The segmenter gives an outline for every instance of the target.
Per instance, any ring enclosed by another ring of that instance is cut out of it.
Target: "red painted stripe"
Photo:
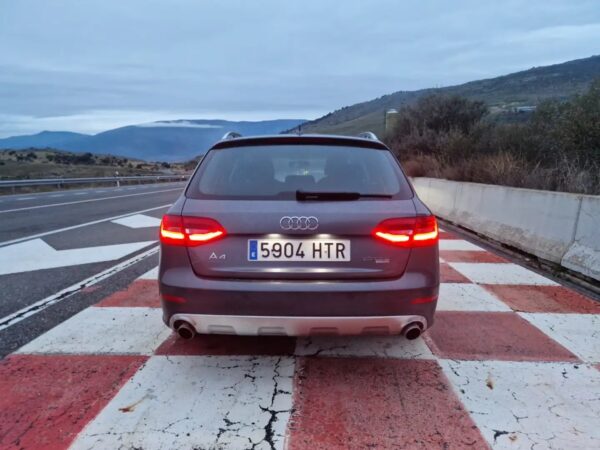
[[[45,355],[13,355],[0,362],[0,449],[66,449],[88,422],[93,419],[117,392],[133,375],[147,358],[137,356],[87,356]]]
[[[445,263],[440,263],[440,281],[443,283],[472,283],[470,280],[450,266],[449,264]]]
[[[516,311],[528,312],[559,313],[600,314],[600,303],[562,286],[525,286],[503,285],[482,285],[488,290]]]
[[[158,282],[155,280],[136,280],[124,290],[115,293],[101,301],[95,306],[102,307],[152,307],[161,308],[158,289]]]
[[[424,360],[304,358],[297,362],[294,392],[294,412],[291,418],[288,434],[288,446],[290,450],[317,449],[468,448],[484,449],[488,447],[469,415],[453,392],[448,381],[437,362]]]
[[[440,311],[436,313],[435,323],[424,336],[433,353],[444,359],[479,360],[541,361],[579,361],[576,356],[518,315],[512,312],[470,312]]]
[[[444,261],[449,262],[481,263],[508,263],[509,261],[499,256],[487,251],[469,251],[447,250],[440,250],[440,257],[444,259]]]
[[[187,341],[178,337],[177,335],[173,334],[155,351],[159,355],[270,355],[293,355],[295,348],[295,338],[282,336],[242,336],[220,335],[198,335],[194,339]]]

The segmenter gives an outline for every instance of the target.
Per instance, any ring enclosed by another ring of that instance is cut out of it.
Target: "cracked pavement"
[[[179,339],[163,325],[154,268],[119,291],[97,297],[96,303],[54,327],[0,361],[0,449],[212,449],[257,450],[489,448],[498,449],[600,449],[600,302],[460,239],[442,233],[442,282],[434,326],[415,342],[396,336],[329,337],[199,336],[189,342]]]
[[[290,411],[292,407],[292,379],[294,371],[294,359],[287,357],[224,357],[202,356],[191,357],[173,356],[158,356],[150,359],[107,405],[99,416],[84,431],[73,444],[73,449],[87,449],[100,448],[123,449],[137,448],[150,449],[172,448],[175,441],[179,448],[211,449],[232,448],[266,450],[281,448]],[[125,405],[136,405],[125,413],[122,409]]]

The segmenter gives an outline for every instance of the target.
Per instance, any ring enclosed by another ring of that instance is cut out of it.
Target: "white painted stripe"
[[[580,364],[494,361],[459,361],[441,360],[440,364],[462,402],[487,441],[495,449],[588,449],[597,448],[600,441],[600,428],[597,421],[600,416],[600,403],[597,396],[600,391],[600,370]]]
[[[176,189],[172,189],[160,190],[149,192],[145,192],[115,196],[106,197],[75,201],[59,203],[44,205],[40,205],[28,207],[12,209],[4,210],[0,210],[0,214],[4,213],[21,211],[61,206],[76,204],[93,202],[116,199],[144,195],[149,195],[157,193],[177,191],[182,191],[178,188]]]
[[[159,227],[161,222],[158,218],[140,214],[133,215],[111,221],[113,223],[136,229],[140,228]]]
[[[499,263],[456,263],[450,262],[448,264],[475,283],[486,284],[530,285],[557,285],[559,284],[541,275],[515,264]]]
[[[9,274],[27,272],[46,269],[79,265],[116,260],[155,243],[157,241],[150,241],[100,246],[61,250],[56,250],[41,239],[36,239],[0,248],[0,276]]]
[[[158,278],[158,267],[156,267],[141,275],[138,279],[143,280],[157,280]]]
[[[37,354],[133,354],[150,355],[171,334],[171,330],[163,324],[161,316],[161,309],[140,307],[131,308],[123,307],[90,307],[80,312],[64,322],[25,345],[16,353]]]
[[[63,194],[52,194],[54,195],[49,195],[49,197],[55,198],[62,197],[65,195]]]
[[[21,197],[16,199],[17,201],[30,200],[36,198],[34,197]]]
[[[0,242],[0,247],[37,238],[42,237],[49,235],[84,227],[110,221],[135,214],[158,210],[159,209],[167,208],[172,205],[169,204],[156,207],[150,208],[144,210],[129,212],[128,213],[88,222],[80,224],[53,230],[32,235],[7,241]]]
[[[285,433],[292,406],[294,359],[289,357],[225,356],[154,356],[127,382],[101,412],[89,423],[72,444],[71,449],[111,448],[182,449],[200,448],[205,449],[283,449]],[[268,441],[267,431],[272,432],[273,447]]]
[[[469,242],[464,240],[458,239],[441,239],[439,242],[439,249],[442,250],[472,251],[485,251],[484,249]]]
[[[373,357],[407,359],[434,359],[433,355],[423,339],[408,340],[401,336],[315,336],[307,338],[298,338],[296,342],[295,355],[311,355],[341,357]]]
[[[70,297],[85,288],[96,284],[101,281],[133,265],[158,252],[158,246],[150,249],[131,258],[90,277],[74,284],[54,294],[21,309],[0,319],[0,331],[22,321],[33,315],[34,315],[50,306]]]
[[[437,306],[437,310],[458,311],[511,311],[511,308],[482,287],[476,284],[464,283],[441,283],[439,297]]]
[[[86,195],[89,193],[86,191],[83,191],[79,192],[75,192],[74,195]]]
[[[600,315],[586,314],[566,314],[544,313],[520,313],[521,316],[553,339],[561,344],[584,361],[597,363],[600,362]]]

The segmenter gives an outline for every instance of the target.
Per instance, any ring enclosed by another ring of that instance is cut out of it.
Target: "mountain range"
[[[600,56],[592,56],[587,58],[574,60],[558,64],[539,67],[489,79],[485,79],[447,87],[423,89],[414,91],[399,91],[371,100],[344,107],[317,119],[301,125],[302,132],[306,132],[353,135],[366,130],[382,135],[384,131],[384,116],[386,110],[412,104],[421,97],[430,94],[460,95],[470,99],[484,101],[492,112],[500,112],[523,106],[535,106],[541,101],[551,98],[561,100],[586,90],[592,81],[600,77]]]
[[[276,134],[299,125],[306,121],[299,119],[281,119],[277,120],[255,121],[189,120],[160,121],[117,128],[92,135],[58,131],[45,131],[32,135],[8,137],[0,140],[0,149],[51,148],[79,152],[103,153],[150,161],[185,161],[190,160],[202,154],[228,131],[235,131],[245,135]]]
[[[502,76],[452,86],[411,91],[399,91],[371,100],[344,107],[315,120],[308,122],[299,119],[237,122],[221,120],[182,120],[162,121],[122,127],[91,135],[59,131],[45,131],[34,135],[10,137],[0,140],[0,149],[53,148],[61,150],[110,154],[151,161],[184,161],[192,159],[202,154],[228,131],[237,131],[244,135],[277,134],[286,131],[298,132],[298,125],[304,133],[308,132],[352,135],[367,130],[383,135],[385,110],[412,104],[422,96],[434,93],[463,96],[471,99],[484,101],[492,112],[501,112],[524,106],[529,107],[537,105],[540,101],[551,98],[560,100],[585,91],[593,80],[600,77],[600,55],[558,64],[539,67]]]

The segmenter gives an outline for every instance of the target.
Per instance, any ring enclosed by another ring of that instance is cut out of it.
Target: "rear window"
[[[267,145],[226,148],[212,150],[207,154],[193,178],[187,193],[190,198],[233,199],[279,199],[284,200],[295,199],[296,191],[313,192],[356,192],[362,194],[379,194],[388,195],[398,199],[407,199],[412,197],[412,192],[396,161],[388,150],[340,146],[300,145]]]

